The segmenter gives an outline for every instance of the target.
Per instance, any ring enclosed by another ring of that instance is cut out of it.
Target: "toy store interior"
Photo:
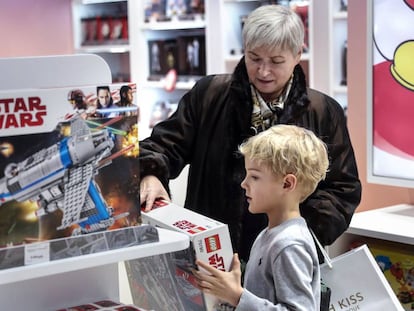
[[[230,270],[232,250],[227,225],[180,208],[185,205],[188,167],[170,183],[172,202],[165,202],[145,216],[135,199],[139,197],[139,170],[134,166],[139,156],[139,141],[149,136],[155,125],[171,116],[176,110],[180,99],[205,75],[232,73],[243,55],[242,28],[249,13],[262,5],[277,4],[291,7],[300,17],[305,27],[304,47],[300,62],[305,73],[307,86],[320,91],[335,99],[343,109],[355,156],[362,188],[361,200],[346,231],[332,244],[324,248],[335,266],[335,259],[366,244],[380,274],[379,278],[395,304],[395,310],[414,310],[414,203],[414,145],[412,141],[414,86],[413,62],[414,44],[414,0],[402,0],[156,0],[1,0],[0,35],[3,41],[0,51],[1,84],[0,92],[0,306],[5,310],[218,310],[217,299],[200,291],[191,272],[196,259],[203,258],[222,270]],[[330,310],[366,310],[359,288],[340,305],[333,287]],[[204,253],[201,244],[209,240],[208,250],[220,248],[213,256]],[[200,232],[188,234],[187,228],[204,227]],[[69,186],[71,179],[79,181],[77,186]],[[89,217],[91,212],[99,214],[98,218]]]

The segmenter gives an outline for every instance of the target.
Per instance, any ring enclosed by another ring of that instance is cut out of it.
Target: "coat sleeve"
[[[346,231],[349,226],[352,216],[360,202],[361,198],[361,187],[354,153],[346,123],[346,118],[342,108],[336,101],[329,97],[325,96],[323,100],[326,101],[326,105],[321,105],[325,111],[318,111],[314,114],[323,117],[315,117],[314,125],[319,136],[327,144],[330,162],[330,166],[326,179],[320,183],[316,190],[301,206],[301,213],[322,244],[329,245],[333,243],[340,235]]]
[[[211,78],[212,77],[205,77],[197,82],[195,86],[180,99],[177,109],[169,118],[155,125],[150,136],[140,142],[140,154],[139,158],[140,164],[140,173],[142,178],[148,175],[154,175],[160,179],[164,186],[168,189],[168,181],[177,177],[185,166],[191,161],[193,146],[196,139],[201,116],[203,93]]]

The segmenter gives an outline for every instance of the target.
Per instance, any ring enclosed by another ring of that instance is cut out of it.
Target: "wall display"
[[[414,77],[412,68],[414,48],[414,29],[411,24],[414,19],[414,1],[394,0],[372,0],[368,2],[372,32],[368,37],[368,49],[371,53],[368,63],[368,78],[370,87],[368,93],[367,129],[368,145],[368,182],[407,187],[414,187],[414,147],[412,135],[414,130],[412,117],[414,113]]]
[[[119,89],[126,86],[135,94],[136,84],[120,85],[112,84],[101,86],[42,89],[28,89],[0,92],[0,269],[42,262],[104,251],[153,241],[157,239],[157,232],[146,226],[140,226],[139,196],[138,137],[138,108],[134,95],[128,103],[120,100]]]

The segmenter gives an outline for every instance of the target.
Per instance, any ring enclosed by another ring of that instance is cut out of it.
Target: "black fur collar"
[[[284,112],[281,118],[281,123],[288,123],[292,122],[301,116],[302,114],[307,108],[310,102],[307,93],[306,78],[302,67],[298,64],[294,70],[294,76],[291,91],[287,100]],[[244,56],[242,58],[236,67],[233,76],[233,81],[232,88],[241,93],[247,102],[251,103],[251,95],[248,77],[244,60]]]

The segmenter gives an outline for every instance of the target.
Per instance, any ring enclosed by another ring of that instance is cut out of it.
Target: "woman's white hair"
[[[250,13],[244,24],[242,33],[244,45],[244,50],[262,47],[278,47],[289,50],[294,54],[301,52],[304,44],[304,26],[299,15],[288,7],[280,5],[265,5],[259,7]]]

